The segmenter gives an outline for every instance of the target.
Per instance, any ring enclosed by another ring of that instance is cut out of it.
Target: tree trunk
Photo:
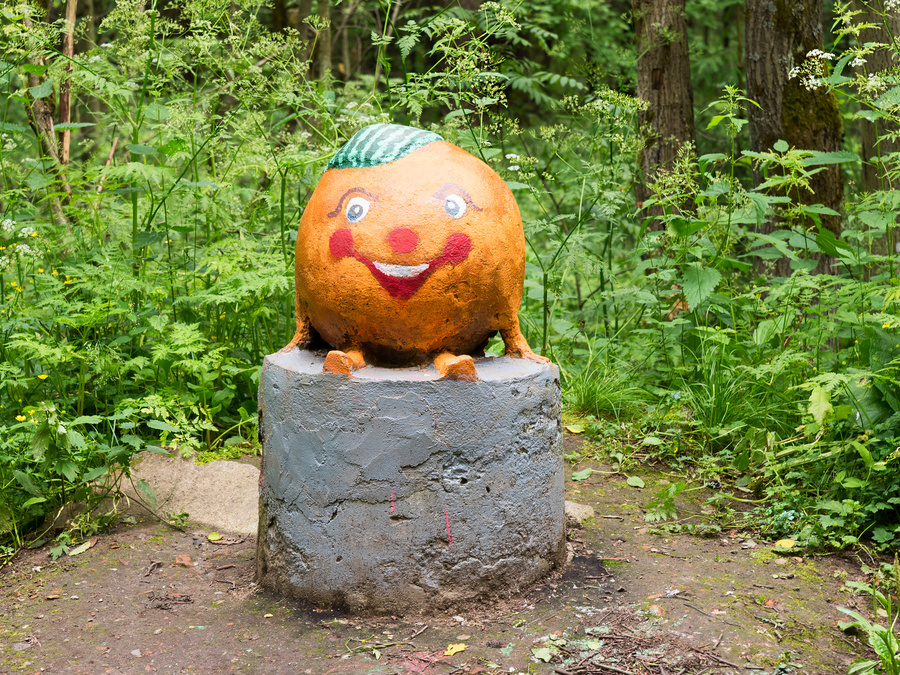
[[[758,152],[769,151],[778,140],[784,140],[793,148],[821,151],[836,151],[840,149],[842,134],[842,122],[835,95],[824,87],[807,89],[801,76],[790,77],[791,68],[802,66],[810,51],[823,48],[822,0],[746,0],[746,70],[748,97],[761,106],[748,106],[750,129],[751,149]],[[803,204],[821,204],[835,210],[840,209],[843,192],[843,181],[839,165],[829,165],[810,179],[810,190],[789,196]],[[790,274],[788,260],[778,259],[773,270],[762,261],[757,261],[757,271],[785,276]],[[822,224],[836,235],[840,233],[840,218],[836,216],[821,216]],[[783,224],[777,219],[771,219],[762,225],[762,231],[768,233],[780,228]],[[830,261],[822,257],[816,271],[826,271],[830,266]],[[754,172],[754,184],[763,182],[759,170]]]
[[[648,187],[653,181],[658,171],[670,169],[680,149],[685,143],[695,143],[695,136],[689,54],[684,11],[686,0],[632,0],[632,6],[636,37],[638,75],[637,96],[650,104],[649,109],[639,117],[642,128],[648,127],[650,136],[640,158],[644,178],[634,186],[639,204],[652,195]],[[657,211],[646,215],[660,215]]]
[[[332,37],[331,14],[329,0],[318,0],[318,14],[320,22],[327,22],[329,25],[320,27],[317,38],[316,48],[319,64],[319,78],[323,83],[327,83],[331,76],[332,68]]]
[[[64,72],[66,72],[60,84],[59,109],[60,123],[67,124],[71,122],[71,89],[70,74],[72,70],[72,60],[74,56],[74,35],[77,5],[77,0],[67,0],[65,20],[65,29],[62,42],[62,52],[64,56],[68,57]],[[61,132],[61,163],[67,165],[70,160],[71,130],[66,129]]]
[[[898,132],[897,126],[882,119],[875,123],[862,120],[863,174],[863,189],[868,192],[897,189],[900,185],[896,179],[892,182],[886,172],[886,166],[878,159],[890,153],[900,151],[900,139],[891,140],[884,138],[885,134]],[[874,42],[891,45],[891,35],[900,37],[900,14],[889,10],[887,14],[887,27],[878,12],[884,11],[884,0],[870,0],[866,2],[855,2],[856,8],[862,12],[859,18],[862,22],[875,24],[877,27],[862,31],[859,38],[860,43]],[[869,75],[881,73],[897,65],[897,56],[889,46],[878,50],[866,57],[867,63],[861,67],[863,73]]]

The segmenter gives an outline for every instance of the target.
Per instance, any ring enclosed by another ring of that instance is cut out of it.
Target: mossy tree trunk
[[[643,179],[634,186],[638,202],[642,202],[652,196],[649,186],[653,181],[658,171],[671,168],[680,149],[685,143],[695,143],[692,88],[690,78],[690,63],[685,18],[685,0],[631,0],[638,57],[637,65],[638,73],[637,96],[650,104],[648,110],[640,115],[640,125],[649,132],[646,146],[640,155]],[[659,215],[658,209],[646,215]]]
[[[794,148],[821,151],[836,151],[840,149],[842,134],[842,122],[835,95],[824,87],[806,88],[801,77],[790,77],[790,70],[803,64],[811,50],[823,50],[822,0],[746,0],[746,69],[748,97],[758,103],[760,107],[748,106],[752,151],[769,151],[778,140],[784,140]],[[840,207],[843,194],[843,181],[839,165],[830,165],[812,177],[809,190],[790,196],[804,204],[821,204],[837,211]],[[757,271],[782,276],[790,275],[788,260],[779,259],[773,269],[763,261],[757,261]],[[822,216],[822,224],[837,235],[840,231],[840,218],[836,216]],[[763,223],[762,230],[769,233],[781,227],[782,223],[776,218]],[[827,271],[831,265],[830,260],[822,257],[815,271]],[[754,181],[757,185],[763,181],[759,171],[754,171]]]

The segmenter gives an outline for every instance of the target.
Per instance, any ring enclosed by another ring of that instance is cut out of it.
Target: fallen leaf
[[[192,562],[190,556],[186,554],[181,554],[176,557],[175,562],[176,564],[188,567],[192,566]]]
[[[444,653],[444,656],[452,656],[457,653],[464,651],[466,648],[465,644],[460,643],[458,644],[448,644],[448,646]]]
[[[796,542],[790,539],[782,539],[775,542],[775,549],[790,549],[794,547]]]
[[[69,550],[67,554],[69,556],[75,556],[80,554],[88,550],[91,546],[91,541],[86,541],[78,546]]]
[[[649,611],[653,614],[657,616],[662,617],[665,613],[662,607],[656,604],[649,605]]]
[[[220,533],[216,532],[212,532],[207,535],[207,539],[212,542],[218,541],[222,539],[223,539],[223,537]]]
[[[381,656],[381,654],[379,650],[377,649],[373,649],[373,655],[376,660],[379,660]]]
[[[547,647],[542,647],[540,648],[532,648],[532,653],[535,658],[546,663],[552,659],[552,654],[551,650]]]
[[[637,488],[641,488],[645,487],[645,483],[640,477],[636,476],[632,476],[627,479],[626,483],[630,486]]]
[[[589,468],[578,471],[572,473],[571,477],[573,481],[580,481],[588,479],[593,471],[593,470]]]
[[[773,608],[775,605],[776,601],[774,598],[770,598],[763,604],[768,608]]]
[[[46,596],[46,600],[55,600],[59,598],[61,596],[58,594],[52,594]]]
[[[274,615],[270,613],[266,613],[263,618],[272,618]]]
[[[579,434],[583,433],[585,429],[582,425],[577,424],[565,425],[565,428],[570,432],[574,434]]]
[[[456,636],[456,640],[457,639],[461,641],[465,641],[471,639],[471,636],[467,634],[461,634]]]

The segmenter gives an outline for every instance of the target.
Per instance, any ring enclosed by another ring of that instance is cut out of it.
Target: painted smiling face
[[[396,125],[373,125],[358,132],[333,159],[305,209],[298,234],[296,277],[299,335],[302,315],[325,340],[340,349],[357,349],[369,359],[395,365],[424,362],[440,353],[475,354],[495,331],[518,331],[517,315],[524,276],[525,244],[519,211],[511,192],[499,176],[483,162],[432,133]]]

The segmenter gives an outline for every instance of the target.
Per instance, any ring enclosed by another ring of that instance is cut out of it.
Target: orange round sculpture
[[[502,179],[485,163],[433,133],[405,126],[381,124],[368,126],[355,134],[330,162],[302,216],[296,246],[296,334],[283,351],[309,345],[315,332],[336,348],[326,356],[324,369],[347,374],[369,362],[398,366],[433,362],[442,376],[466,380],[477,380],[472,354],[480,354],[490,337],[500,331],[507,355],[547,361],[532,352],[520,330],[517,313],[521,301],[525,261],[525,239],[516,200]]]

